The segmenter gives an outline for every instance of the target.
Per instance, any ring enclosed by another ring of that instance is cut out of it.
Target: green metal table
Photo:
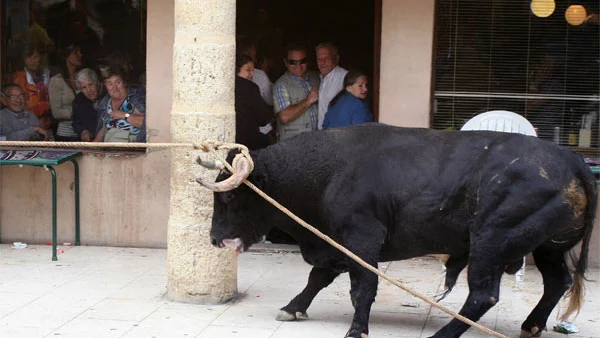
[[[80,245],[80,211],[79,188],[79,171],[77,159],[82,156],[82,152],[47,151],[27,150],[0,150],[0,165],[22,165],[42,167],[51,173],[52,179],[52,261],[57,261],[57,199],[56,174],[54,167],[67,162],[73,163],[74,168],[75,190],[75,245]]]
[[[600,166],[591,166],[590,169],[595,176],[596,178],[596,182],[600,187]]]

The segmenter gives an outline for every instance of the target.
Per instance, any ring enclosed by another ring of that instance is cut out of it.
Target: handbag
[[[111,128],[109,129],[108,129],[104,137],[104,142],[117,142],[126,143],[135,142],[136,140],[137,135],[132,133],[130,133],[130,131],[117,128]]]

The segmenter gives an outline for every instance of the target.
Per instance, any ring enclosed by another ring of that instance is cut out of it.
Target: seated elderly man
[[[5,139],[9,141],[31,141],[48,140],[49,136],[49,132],[41,127],[38,117],[31,112],[25,109],[25,97],[23,89],[18,84],[8,84],[2,92],[3,100],[7,107],[0,111],[0,139]]]

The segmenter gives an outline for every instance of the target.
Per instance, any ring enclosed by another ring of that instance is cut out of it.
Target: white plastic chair
[[[537,137],[537,133],[533,125],[524,117],[516,113],[504,110],[494,110],[479,114],[469,120],[462,126],[461,130],[483,130],[514,133],[518,133]]]
[[[537,137],[537,133],[533,125],[524,117],[516,113],[504,110],[494,110],[479,114],[470,119],[462,126],[461,131],[466,130],[483,130],[503,132],[516,133]],[[523,263],[520,269],[515,274],[515,278],[517,282],[524,280],[524,272],[527,258],[523,257]]]

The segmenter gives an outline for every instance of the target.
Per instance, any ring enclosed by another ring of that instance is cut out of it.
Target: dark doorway
[[[377,14],[382,0],[350,2],[346,0],[306,0],[301,2],[286,0],[237,0],[236,36],[249,37],[256,41],[258,46],[258,53],[271,59],[272,65],[267,73],[273,83],[285,71],[282,52],[285,44],[292,42],[302,42],[308,46],[311,59],[310,69],[316,70],[314,48],[319,43],[328,41],[338,46],[340,53],[340,66],[349,69],[360,69],[370,75],[370,84],[378,83],[379,43],[375,37],[379,32],[380,19]],[[370,88],[373,98],[377,92],[372,84]]]

